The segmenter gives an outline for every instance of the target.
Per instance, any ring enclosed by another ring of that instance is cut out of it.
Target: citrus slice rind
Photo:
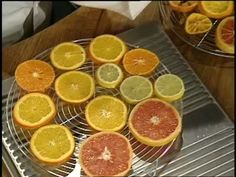
[[[92,128],[98,131],[116,131],[120,130],[125,126],[127,119],[127,108],[125,104],[119,99],[115,97],[107,95],[103,95],[95,98],[88,103],[85,109],[85,116],[88,123]]]
[[[92,40],[89,46],[89,53],[93,61],[98,64],[105,63],[119,63],[123,56],[127,50],[126,44],[120,39],[117,37],[113,35],[107,34],[102,35],[98,36]]]
[[[123,79],[124,76],[122,71],[118,65],[111,63],[107,63],[102,65],[97,69],[96,73],[96,77],[98,84],[102,86],[102,87],[109,88],[114,88],[118,86]]]
[[[44,126],[35,131],[30,141],[30,148],[34,155],[42,162],[49,164],[60,164],[68,160],[71,156],[74,151],[75,146],[75,142],[72,134],[68,128],[64,126],[60,125],[53,124],[51,125]]]
[[[194,1],[188,1],[184,2],[180,1],[169,1],[169,2],[171,9],[175,10],[176,11],[185,13],[193,11],[198,4],[198,2]]]
[[[157,97],[165,101],[166,101],[170,102],[175,101],[183,97],[185,90],[184,84],[181,78],[180,79],[177,75],[171,74],[164,74],[157,78],[155,82],[154,83],[154,92]]]
[[[131,104],[135,104],[145,99],[150,98],[153,94],[153,88],[152,84],[150,80],[142,76],[131,76],[123,80],[123,81],[120,86],[120,90],[121,96],[125,99],[127,103]]]
[[[20,98],[16,103],[13,110],[13,116],[15,121],[22,127],[27,129],[31,129],[38,128],[49,123],[55,118],[56,114],[56,110],[54,102],[53,102],[49,96],[41,93],[29,93]]]
[[[169,143],[175,139],[180,133],[182,128],[182,121],[177,111],[173,106],[168,103],[156,98],[149,98],[137,104],[132,110],[128,119],[128,123],[129,129],[134,137],[139,141],[145,145],[158,147],[159,146],[163,146]],[[169,111],[168,115],[166,111],[166,113],[158,113],[159,112],[164,108],[168,110]],[[149,102],[151,102],[151,107],[144,107],[144,105]],[[161,104],[163,106],[156,106],[155,103]],[[171,122],[169,121],[174,118],[176,118],[176,120]],[[137,114],[138,111],[143,111],[142,113]],[[142,120],[141,120],[139,115],[142,115]],[[158,133],[159,138],[156,138],[156,137]],[[165,131],[165,128],[169,128],[169,129]],[[139,125],[138,126],[137,121],[139,121]],[[134,123],[134,122],[136,118],[136,123]],[[167,124],[165,125],[160,125],[162,124]],[[174,129],[173,125],[175,125]],[[158,116],[157,113],[159,114]]]
[[[58,69],[63,70],[73,70],[78,68],[84,64],[86,60],[86,53],[84,49],[81,45],[70,42],[64,42],[54,47],[50,54],[50,58],[52,65]]]
[[[79,162],[82,168],[86,175],[90,177],[95,176],[111,176],[109,177],[118,176],[126,176],[131,169],[133,154],[132,148],[130,143],[128,139],[124,136],[118,133],[114,132],[100,132],[93,135],[86,139],[81,143],[79,157]]]
[[[64,101],[70,103],[78,104],[86,101],[93,96],[93,95],[95,91],[95,83],[93,78],[88,74],[84,72],[78,71],[69,71],[67,72],[62,74],[56,79],[55,84],[55,89],[56,93],[60,99],[61,98]]]

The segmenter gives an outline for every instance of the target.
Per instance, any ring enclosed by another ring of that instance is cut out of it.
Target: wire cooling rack
[[[15,124],[13,118],[12,111],[13,113],[13,108],[16,102],[22,95],[26,94],[23,90],[19,88],[15,81],[11,85],[8,96],[6,106],[6,113],[7,125],[10,133],[19,150],[21,151],[23,156],[31,163],[50,175],[61,177],[67,176],[71,177],[76,176],[84,176],[83,172],[80,168],[78,161],[79,147],[81,142],[88,137],[96,132],[90,128],[86,121],[84,113],[84,109],[88,101],[78,106],[65,103],[56,96],[53,86],[46,92],[53,100],[56,106],[57,111],[57,115],[54,121],[56,124],[60,124],[69,127],[75,139],[76,143],[75,151],[70,159],[64,164],[57,166],[49,166],[42,163],[37,160],[32,153],[29,146],[30,139],[34,131],[32,130],[25,130]],[[137,141],[136,140],[129,131],[128,127],[126,125],[120,132],[130,140],[134,153],[132,169],[128,176],[153,176],[159,164],[159,159],[171,153],[173,146],[176,146],[177,139],[167,145],[160,147],[150,147],[142,144]],[[120,95],[119,89],[107,89],[96,85],[96,90],[93,96],[93,98],[99,95],[108,94],[122,99]],[[97,66],[92,61],[88,59],[86,63],[81,67],[78,70],[88,73],[94,77]],[[165,74],[170,73],[162,62],[156,70],[149,78],[153,83],[158,76]],[[51,50],[51,48],[34,57],[37,59],[45,61],[50,63],[49,55]],[[88,44],[90,43],[91,39],[81,39],[81,40],[72,41],[81,45],[87,49]],[[173,103],[182,116],[182,100]],[[137,47],[130,44],[126,45],[131,49]],[[131,112],[132,106],[127,104],[128,111]],[[61,71],[55,70],[57,76],[61,74]]]
[[[227,58],[234,58],[233,54],[226,53],[222,51],[216,46],[215,41],[215,36],[217,25],[219,24],[220,20],[212,19],[212,27],[207,33],[198,35],[190,35],[185,32],[184,27],[185,22],[187,17],[188,17],[189,13],[183,13],[177,12],[173,10],[169,7],[169,2],[167,1],[158,1],[158,4],[160,13],[161,21],[164,27],[168,29],[170,29],[182,40],[186,43],[195,48],[202,51],[210,54]]]

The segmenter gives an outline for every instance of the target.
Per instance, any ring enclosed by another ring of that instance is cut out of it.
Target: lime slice
[[[127,78],[121,83],[120,90],[121,94],[126,101],[131,104],[135,104],[143,100],[151,97],[153,93],[153,89],[152,84],[147,78],[140,76],[132,76]]]
[[[157,79],[154,84],[154,87],[156,96],[163,100],[171,102],[180,99],[183,95],[185,90],[183,81],[177,76],[173,74],[166,74],[157,78]]]
[[[122,81],[123,77],[123,73],[119,66],[115,65],[117,64],[108,63],[106,64],[102,64],[104,65],[100,66],[96,72],[96,77],[98,84],[106,88],[113,88],[117,87],[118,84]]]

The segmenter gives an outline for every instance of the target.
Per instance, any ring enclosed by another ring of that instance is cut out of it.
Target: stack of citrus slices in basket
[[[213,25],[212,20],[216,20],[220,21],[215,25],[217,25],[215,35],[215,43],[217,47],[225,53],[234,54],[234,15],[233,17],[234,9],[234,1],[169,1],[169,5],[171,9],[177,12],[182,13],[186,13],[187,18],[186,19],[184,28],[186,33],[191,35],[195,35],[204,34],[212,30]]]
[[[126,124],[133,136],[140,142],[148,146],[153,146],[157,147],[166,145],[172,141],[180,134],[182,126],[182,121],[178,112],[171,102],[181,99],[184,93],[184,83],[177,75],[171,74],[165,74],[157,77],[154,82],[148,78],[156,73],[160,64],[160,59],[156,54],[146,49],[129,49],[123,41],[117,37],[112,35],[102,35],[93,39],[88,46],[89,51],[87,55],[84,48],[78,44],[68,42],[60,44],[53,48],[50,55],[51,65],[39,60],[30,60],[23,63],[18,66],[15,73],[16,81],[20,88],[28,92],[19,99],[15,105],[13,114],[15,122],[22,128],[35,130],[30,142],[30,148],[35,157],[42,162],[50,164],[60,164],[68,160],[74,152],[75,146],[75,140],[71,131],[65,126],[50,123],[56,118],[57,110],[54,101],[47,92],[53,85],[56,94],[61,101],[67,104],[84,109],[84,115],[88,125],[95,133],[85,140],[80,144],[79,162],[84,172],[89,176],[123,176],[127,175],[132,167],[133,151],[128,138],[120,133]],[[97,95],[96,90],[97,87],[119,90],[120,95],[116,96],[104,94]],[[94,74],[80,70],[87,61],[93,63],[95,68]],[[55,71],[65,71],[60,74],[55,78]],[[129,103],[132,109],[129,113],[127,107]]]

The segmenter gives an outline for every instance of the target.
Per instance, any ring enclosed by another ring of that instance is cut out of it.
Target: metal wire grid
[[[79,148],[80,142],[96,132],[90,128],[86,121],[84,114],[84,108],[88,101],[78,106],[68,104],[60,100],[55,93],[53,86],[48,90],[47,94],[51,96],[51,97],[55,103],[57,111],[57,115],[54,122],[57,124],[60,124],[69,127],[76,141],[76,145],[74,153],[70,159],[65,163],[59,166],[48,166],[38,161],[33,155],[30,150],[29,144],[31,136],[35,132],[32,130],[26,130],[21,128],[14,123],[13,116],[13,108],[15,103],[25,92],[19,88],[15,81],[14,81],[10,88],[9,93],[7,99],[6,108],[6,112],[7,126],[12,138],[17,145],[23,156],[33,162],[33,164],[43,170],[46,170],[49,174],[60,177],[64,176],[68,176],[73,171],[76,166],[79,152]],[[170,144],[159,148],[146,146],[138,142],[132,135],[129,131],[127,126],[120,131],[120,132],[128,138],[131,142],[134,153],[132,168],[132,171],[130,172],[130,176],[143,175],[148,175],[153,171],[148,167],[158,166],[158,160],[168,153],[175,141],[174,139]],[[108,89],[101,87],[97,85],[93,98],[99,95],[103,95],[105,94],[112,95],[121,99],[120,93],[118,89]],[[94,76],[96,68],[92,61],[87,61],[82,67],[77,70],[86,72]],[[159,76],[164,74],[169,73],[168,69],[161,63],[159,67],[154,74],[149,77],[152,82]],[[49,62],[49,54],[52,49],[48,49],[35,57],[37,59],[43,60]],[[86,48],[91,40],[92,39],[80,39],[72,42],[78,43]],[[182,100],[178,101],[173,103],[182,116]],[[128,109],[129,113],[133,106],[127,104]],[[127,44],[129,48],[135,48],[137,47],[130,44]],[[56,69],[56,76],[62,73]]]
[[[224,57],[227,58],[234,58],[233,54],[226,53],[219,49],[218,48],[215,43],[215,38],[216,28],[220,20],[212,19],[212,27],[207,33],[198,35],[190,35],[185,32],[184,27],[185,21],[187,17],[190,14],[186,13],[179,13],[172,10],[169,6],[169,2],[167,1],[159,1],[158,4],[159,5],[160,15],[162,19],[161,21],[164,26],[168,29],[170,29],[182,40],[193,47],[198,49],[204,52],[218,56]]]

